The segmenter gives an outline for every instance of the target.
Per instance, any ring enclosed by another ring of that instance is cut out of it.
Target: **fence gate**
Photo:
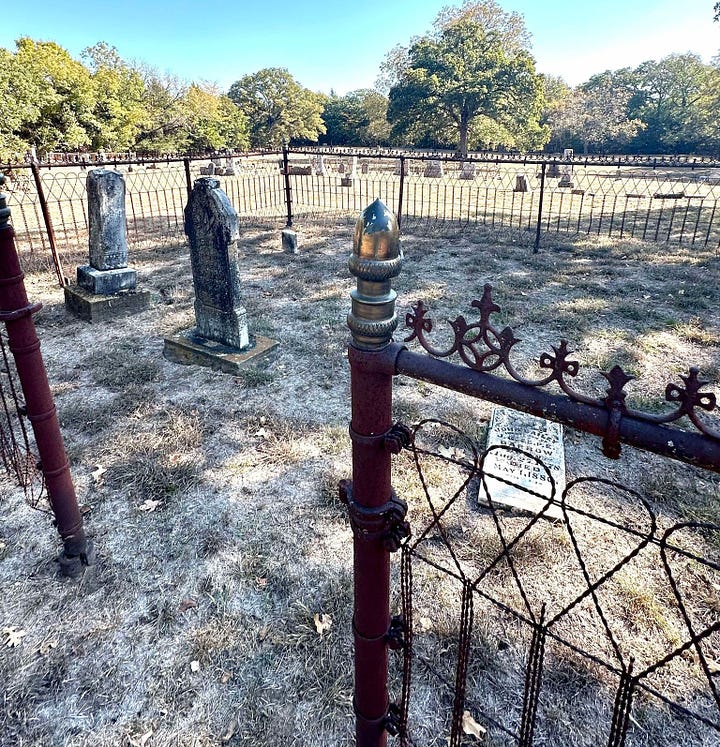
[[[353,462],[352,481],[340,485],[354,532],[355,603],[354,618],[356,743],[361,747],[385,747],[388,734],[397,735],[403,745],[517,744],[532,745],[718,744],[720,737],[720,526],[695,522],[667,524],[637,491],[606,479],[580,478],[557,491],[550,470],[529,452],[496,445],[482,453],[474,441],[453,425],[430,419],[412,428],[391,422],[392,377],[400,373],[601,436],[605,456],[617,459],[623,443],[720,473],[720,431],[707,418],[718,406],[695,367],[665,389],[672,411],[658,416],[627,408],[624,387],[630,379],[618,366],[604,374],[609,384],[605,398],[590,397],[572,387],[579,368],[565,341],[539,357],[543,378],[527,379],[513,365],[514,331],[495,327],[491,316],[499,310],[487,285],[482,299],[471,302],[480,320],[470,323],[462,316],[450,323],[454,337],[447,349],[436,348],[429,338],[434,325],[421,301],[405,317],[406,343],[417,342],[430,356],[391,341],[397,322],[391,279],[400,273],[402,261],[396,218],[378,199],[364,211],[356,227],[350,270],[357,279],[349,315]],[[495,451],[509,450],[529,469],[546,473],[550,495],[538,494],[485,466]],[[390,460],[402,451],[410,454],[425,500],[409,510],[390,485]],[[503,482],[532,495],[541,507],[530,517],[505,513],[493,500],[494,487]],[[400,550],[400,615],[390,618],[390,553]],[[394,687],[396,702],[389,701],[387,670],[389,649],[399,650]],[[687,417],[693,429],[680,429],[672,424]],[[464,366],[442,359],[457,356]]]

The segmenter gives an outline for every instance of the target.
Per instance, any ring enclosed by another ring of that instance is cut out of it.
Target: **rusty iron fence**
[[[44,494],[63,543],[63,550],[58,559],[62,574],[76,577],[94,560],[92,541],[86,536],[55,407],[32,316],[43,306],[28,300],[10,218],[11,214],[4,194],[0,193],[0,322],[4,328],[0,334],[0,454],[4,468],[23,487],[29,504],[39,509]],[[33,444],[29,438],[30,428],[33,435]],[[0,178],[0,188],[4,183],[4,178]]]
[[[584,235],[714,249],[720,247],[720,162],[706,158],[674,157],[587,157],[568,159],[502,154],[473,154],[463,161],[444,153],[421,153],[378,149],[296,148],[219,157],[213,170],[243,221],[293,225],[294,220],[351,220],[367,204],[378,197],[395,212],[404,231],[420,233],[442,230],[485,229],[505,231],[539,249],[544,238]],[[132,249],[183,243],[183,207],[193,180],[209,170],[209,157],[168,157],[160,159],[107,160],[103,163],[62,162],[56,157],[49,163],[0,167],[8,174],[9,200],[19,241],[31,260],[54,271],[61,283],[85,257],[87,246],[86,168],[101,165],[122,170],[126,180],[128,235]]]
[[[619,459],[622,443],[720,474],[720,432],[716,397],[695,367],[665,388],[668,411],[660,415],[631,409],[625,403],[628,375],[618,366],[603,374],[609,386],[604,397],[590,396],[573,384],[581,369],[564,340],[538,358],[541,375],[533,380],[520,372],[514,360],[515,333],[495,326],[492,316],[501,312],[489,288],[471,306],[479,320],[470,323],[463,315],[450,322],[451,342],[441,349],[431,339],[435,325],[422,301],[405,314],[406,345],[391,341],[398,321],[391,281],[402,267],[398,223],[388,207],[375,200],[358,220],[349,268],[358,281],[348,318],[350,333],[352,480],[340,484],[354,533],[354,608],[356,744],[362,747],[385,747],[388,734],[398,735],[403,745],[446,744],[456,747],[489,731],[491,744],[636,744],[716,744],[720,736],[720,693],[717,680],[720,652],[720,526],[695,522],[662,523],[640,493],[606,479],[578,478],[557,495],[551,471],[533,454],[513,450],[548,478],[550,496],[528,490],[507,474],[495,474],[485,468],[486,454],[460,430],[439,421],[426,421],[413,428],[392,421],[392,380],[400,374],[522,411],[601,437],[604,455]],[[535,517],[506,517],[495,503],[488,477],[532,494],[544,506]],[[406,449],[411,453],[425,498],[409,508],[391,487],[391,460]],[[537,554],[538,535],[551,508],[561,512],[562,522],[545,531],[557,542],[559,563]],[[400,550],[400,614],[391,618],[391,552]],[[399,698],[391,703],[388,685],[388,660],[391,649],[400,651]],[[546,683],[566,677],[575,682],[562,702],[552,702],[559,691]],[[664,646],[648,650],[646,631],[660,625]],[[428,462],[439,459],[443,484],[429,483]],[[631,620],[626,601],[634,594],[647,600]],[[652,710],[660,724],[649,738],[643,725]],[[634,578],[639,566],[653,578]],[[420,344],[423,353],[408,350],[410,343]]]

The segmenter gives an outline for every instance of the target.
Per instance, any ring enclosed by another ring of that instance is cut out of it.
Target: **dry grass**
[[[14,626],[28,631],[18,648],[0,648],[1,741],[10,745],[132,745],[151,732],[146,745],[348,745],[352,743],[351,534],[334,486],[349,473],[349,381],[345,354],[350,234],[347,226],[300,224],[301,254],[281,254],[279,230],[244,229],[241,270],[251,331],[280,340],[279,350],[235,377],[162,359],[162,336],[192,324],[192,295],[186,247],[143,252],[131,261],[154,300],[149,312],[113,323],[87,325],[69,317],[47,271],[29,275],[29,295],[46,303],[37,321],[76,484],[98,551],[98,562],[79,583],[59,579],[53,561],[58,542],[45,517],[28,510],[18,489],[4,481],[0,535],[0,627]],[[533,257],[525,245],[472,234],[405,236],[406,266],[397,283],[401,308],[424,296],[438,321],[469,313],[469,302],[491,281],[505,322],[524,340],[517,348],[523,368],[561,336],[568,337],[580,360],[592,367],[621,359],[640,377],[629,386],[631,407],[658,406],[667,381],[694,364],[716,381],[720,372],[718,255],[596,240],[567,242]],[[626,449],[620,462],[605,462],[594,438],[566,434],[568,477],[598,473],[641,488],[665,523],[688,518],[718,521],[718,477]],[[543,743],[562,747],[594,743],[612,706],[613,686],[606,675],[551,646],[541,706]],[[468,694],[511,721],[519,714],[527,633],[521,627],[487,612],[477,615]],[[655,577],[653,558],[643,557],[618,579],[613,591],[622,642],[647,660],[684,633],[671,599]],[[539,527],[518,549],[518,561],[535,603],[547,596],[557,605],[576,588],[565,584],[573,552],[564,527]],[[402,377],[395,386],[395,413],[408,422],[435,416],[461,424],[475,439],[483,439],[490,406]],[[458,585],[418,571],[416,616],[431,620],[417,645],[446,669],[457,640]],[[499,545],[488,516],[463,497],[450,527],[463,561],[478,567]],[[631,730],[631,745],[679,745],[677,724],[654,704],[639,697]],[[430,682],[419,685],[411,711],[423,745],[444,745],[436,714],[449,697]],[[595,571],[625,546],[591,524],[581,530]],[[426,512],[410,462],[396,459],[395,487],[410,503],[416,527]],[[697,662],[683,660],[664,682],[677,697],[699,697]],[[639,522],[637,507],[620,494],[580,495],[592,508]],[[564,632],[590,636],[589,649],[607,654],[607,644],[580,610]],[[436,463],[428,470],[438,497],[446,493],[454,476]],[[493,588],[508,601],[518,601],[505,568]],[[684,723],[683,745],[712,744]],[[318,634],[313,615],[331,615],[331,630]],[[526,520],[510,514],[502,520],[510,533]],[[591,369],[577,387],[601,388]],[[688,538],[709,555],[718,545]],[[506,744],[496,734],[486,744]]]

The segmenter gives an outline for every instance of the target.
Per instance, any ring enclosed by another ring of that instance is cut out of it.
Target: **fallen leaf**
[[[192,672],[197,672],[200,670],[201,666],[199,661],[198,660],[194,660],[190,662],[190,668]]]
[[[720,665],[717,661],[711,660],[707,660],[708,669],[710,674],[714,676],[720,674]]]
[[[220,683],[223,684],[227,684],[230,680],[232,677],[232,673],[228,671],[223,671],[220,678]]]
[[[58,639],[54,638],[52,639],[47,639],[42,642],[38,648],[38,652],[43,656],[47,655],[51,650],[57,647],[58,643]]]
[[[238,725],[237,717],[233,717],[230,721],[224,733],[221,737],[221,742],[226,743],[230,741],[234,735]]]
[[[103,467],[101,465],[97,465],[96,469],[91,473],[91,476],[97,484],[100,481],[102,477],[107,470]]]
[[[479,740],[481,740],[486,732],[486,729],[476,722],[469,711],[464,711],[463,713],[462,724],[463,732],[468,735],[474,736]]]
[[[186,612],[189,609],[197,607],[197,601],[192,598],[184,598],[181,602],[179,606],[179,611],[182,613]]]
[[[151,729],[143,734],[138,734],[127,737],[131,746],[132,747],[145,747],[148,742],[154,733]]]
[[[326,614],[320,613],[316,613],[313,617],[317,633],[321,636],[332,627],[332,620],[331,616]]]
[[[146,499],[138,508],[139,511],[148,512],[153,512],[160,506],[162,502],[158,500]]]
[[[14,627],[5,627],[2,632],[4,636],[7,636],[6,640],[2,643],[5,647],[12,648],[19,646],[23,637],[28,633],[25,630]]]
[[[465,455],[463,451],[455,447],[450,447],[440,446],[438,449],[438,454],[446,458],[458,461],[463,459]]]

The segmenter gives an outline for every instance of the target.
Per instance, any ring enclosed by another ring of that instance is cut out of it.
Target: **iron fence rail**
[[[295,219],[349,220],[377,197],[395,212],[404,230],[415,232],[481,227],[508,232],[526,239],[538,251],[543,237],[587,235],[710,249],[720,248],[720,161],[694,157],[584,157],[567,160],[532,155],[472,154],[465,160],[442,153],[372,149],[294,148],[283,151],[262,151],[216,158],[214,171],[242,220],[292,224]],[[194,179],[209,171],[209,157],[167,157],[160,159],[118,159],[93,164],[56,162],[2,167],[9,176],[9,199],[20,248],[53,268],[62,284],[87,251],[86,168],[101,166],[116,168],[125,174],[128,236],[134,248],[184,242],[183,208]]]

